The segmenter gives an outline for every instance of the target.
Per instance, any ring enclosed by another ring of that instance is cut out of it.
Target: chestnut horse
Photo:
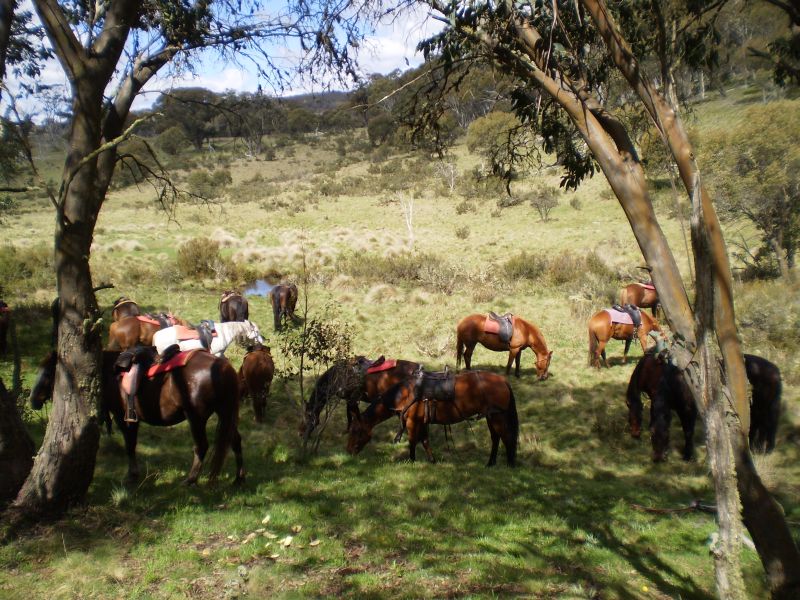
[[[228,449],[232,447],[236,460],[235,484],[242,482],[245,476],[240,435],[238,429],[239,391],[236,371],[227,359],[217,358],[206,352],[196,351],[185,366],[140,381],[134,408],[140,420],[154,426],[172,426],[188,419],[194,443],[193,462],[185,483],[194,484],[198,479],[209,445],[206,433],[206,423],[213,413],[218,415],[216,437],[209,475],[209,481],[215,480],[221,470]],[[136,457],[136,449],[139,423],[124,423],[126,403],[120,389],[120,382],[115,366],[121,352],[105,350],[102,355],[101,374],[102,415],[107,418],[112,416],[124,438],[129,463],[127,478],[129,482],[136,481],[140,473]],[[52,395],[55,381],[56,353],[52,351],[42,363],[42,368],[30,395],[31,405],[37,411]]]
[[[249,305],[247,300],[240,292],[229,290],[222,293],[219,305],[220,318],[221,322],[240,321],[244,321],[249,319]]]
[[[531,348],[536,355],[536,368],[539,381],[548,378],[552,352],[548,350],[544,337],[538,327],[519,317],[514,317],[514,328],[510,343],[501,342],[497,334],[484,332],[485,314],[472,314],[462,319],[457,326],[456,367],[460,368],[461,359],[463,354],[466,369],[470,369],[472,354],[477,343],[481,343],[484,347],[497,352],[509,351],[506,374],[510,375],[512,361],[516,364],[515,373],[516,377],[520,377],[520,356],[522,351],[527,348]]]
[[[0,300],[0,355],[7,353],[7,333],[10,322],[10,314],[11,310],[4,301]]]
[[[654,317],[656,316],[656,311],[659,304],[659,300],[657,290],[648,288],[639,283],[632,283],[621,289],[620,295],[620,305],[631,304],[640,308],[650,308]]]
[[[601,356],[604,365],[608,367],[605,351],[606,345],[611,338],[625,341],[625,346],[623,358],[623,363],[627,362],[627,356],[634,334],[634,328],[633,324],[613,323],[611,316],[606,310],[601,310],[591,317],[588,323],[589,341],[589,362],[590,366],[600,367]],[[651,331],[662,332],[656,319],[641,311],[641,325],[638,329],[637,336],[641,344],[643,353],[647,353],[647,334]]]
[[[131,316],[139,316],[141,313],[139,307],[135,301],[123,296],[115,300],[112,306],[112,322],[118,322],[121,318]]]
[[[252,398],[254,413],[256,422],[263,423],[266,403],[274,373],[274,363],[270,352],[270,348],[261,344],[256,344],[248,348],[238,373],[241,398],[248,396]]]
[[[153,344],[153,335],[162,328],[161,325],[153,322],[143,321],[137,316],[122,317],[119,321],[111,323],[109,330],[108,350],[126,350],[137,345],[149,346]],[[187,326],[187,322],[170,314],[167,318],[175,324]]]
[[[684,460],[690,460],[693,454],[693,437],[697,411],[691,392],[677,368],[648,352],[638,363],[631,377],[626,394],[631,435],[635,438],[641,437],[642,411],[641,392],[645,392],[651,399],[650,427],[654,462],[664,461],[669,447],[670,410],[674,410],[680,418],[685,440],[683,454]],[[781,375],[777,366],[763,358],[749,354],[744,354],[746,373],[752,387],[751,418],[749,441],[752,451],[770,453],[774,449],[781,404]]]
[[[283,323],[287,319],[291,319],[294,323],[299,320],[294,313],[298,297],[298,290],[295,284],[280,284],[273,287],[270,294],[274,318],[274,327],[276,331],[280,331]]]
[[[347,418],[348,430],[353,418],[359,415],[358,401],[372,402],[394,385],[405,380],[415,373],[420,366],[417,362],[401,360],[387,361],[383,356],[373,362],[361,355],[350,360],[337,362],[323,373],[318,379],[305,405],[305,416],[300,428],[300,435],[307,438],[319,424],[320,414],[332,397],[343,398],[347,404]],[[390,367],[378,370],[381,366]],[[376,370],[368,372],[373,366]]]
[[[418,394],[417,378],[413,377],[397,384],[369,406],[359,418],[354,420],[350,427],[347,449],[352,454],[359,453],[370,439],[375,425],[397,415],[408,434],[410,460],[414,462],[417,443],[421,441],[429,461],[435,462],[429,443],[428,424],[455,424],[475,416],[485,417],[492,441],[491,453],[487,466],[495,466],[501,438],[505,447],[508,466],[515,466],[519,429],[519,424],[513,391],[505,378],[494,373],[483,371],[455,374],[454,397],[448,400],[427,400]]]

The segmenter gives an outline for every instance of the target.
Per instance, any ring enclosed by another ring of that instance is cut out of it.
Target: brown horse
[[[215,480],[221,470],[228,449],[232,447],[236,460],[235,484],[242,482],[245,476],[240,435],[238,429],[239,389],[236,371],[227,359],[215,357],[205,351],[195,351],[185,366],[155,376],[151,379],[143,378],[138,387],[135,408],[140,420],[154,426],[171,426],[188,419],[194,443],[193,462],[185,483],[194,484],[198,479],[209,445],[206,433],[206,423],[213,413],[218,415],[218,425],[209,476],[210,481]],[[136,455],[138,423],[127,423],[123,420],[126,403],[121,391],[116,365],[121,352],[103,351],[101,371],[102,416],[113,417],[123,435],[129,462],[127,479],[131,482],[138,478],[139,470]],[[51,352],[45,360],[30,397],[32,407],[37,410],[52,396],[56,369],[56,352]],[[148,368],[145,361],[139,368]]]
[[[519,317],[514,317],[513,334],[508,344],[499,340],[498,334],[484,332],[485,314],[474,314],[463,318],[457,325],[457,339],[456,364],[459,369],[463,354],[466,369],[470,369],[472,354],[477,343],[481,343],[484,347],[497,352],[509,351],[506,374],[510,375],[512,361],[516,364],[515,373],[516,377],[520,377],[520,356],[522,351],[527,348],[531,348],[536,355],[536,368],[539,381],[548,379],[552,352],[548,350],[544,337],[538,327]]]
[[[0,355],[6,354],[7,350],[7,333],[10,323],[10,316],[11,310],[4,301],[0,300]]]
[[[249,320],[249,305],[247,300],[239,291],[227,290],[222,293],[219,305],[220,318],[221,322],[240,321],[244,321]]]
[[[651,308],[652,314],[655,318],[657,308],[659,304],[659,300],[657,291],[639,283],[632,283],[623,288],[620,293],[620,305],[631,304],[640,308]]]
[[[153,335],[163,328],[161,324],[157,323],[155,319],[148,321],[142,320],[137,316],[122,317],[119,321],[111,323],[109,330],[109,337],[107,349],[112,350],[126,350],[137,345],[150,346],[153,342]],[[178,324],[187,326],[186,321],[172,315],[167,315],[167,321],[171,321],[173,325]]]
[[[608,367],[605,351],[606,344],[611,338],[625,341],[623,363],[627,362],[627,356],[634,334],[634,326],[631,324],[613,323],[611,316],[606,310],[601,310],[591,317],[588,323],[589,339],[589,362],[590,366],[600,367],[601,356],[604,365]],[[638,329],[637,336],[641,344],[643,352],[647,352],[647,336],[650,331],[662,332],[656,319],[641,311],[641,325]]]
[[[259,423],[263,422],[266,403],[274,373],[274,363],[270,352],[270,348],[261,344],[254,344],[248,351],[238,372],[241,397],[248,396],[252,398],[255,420]]]
[[[280,284],[273,287],[270,294],[274,318],[274,327],[276,331],[280,331],[283,323],[287,319],[291,319],[295,323],[299,321],[294,312],[298,298],[298,290],[295,284]]]
[[[112,321],[116,322],[125,317],[133,316],[137,316],[141,314],[139,307],[135,301],[123,296],[114,301],[112,309]]]
[[[513,391],[505,378],[494,373],[483,371],[455,374],[454,398],[446,400],[427,400],[418,393],[418,378],[411,378],[394,386],[368,407],[360,417],[351,423],[347,449],[352,454],[357,454],[371,438],[374,426],[396,415],[400,416],[401,424],[408,433],[410,461],[414,461],[416,446],[421,440],[429,462],[435,462],[429,443],[428,424],[455,424],[475,416],[485,416],[492,441],[491,453],[487,466],[496,465],[499,442],[502,438],[509,467],[515,465],[519,425]]]
[[[305,405],[305,416],[300,428],[300,435],[307,438],[319,424],[320,414],[327,405],[330,399],[336,397],[344,399],[347,404],[347,422],[349,427],[353,419],[359,416],[359,401],[372,402],[389,389],[398,383],[407,379],[416,372],[420,365],[415,362],[400,360],[386,360],[383,356],[373,362],[361,355],[353,359],[336,363],[319,377]]]

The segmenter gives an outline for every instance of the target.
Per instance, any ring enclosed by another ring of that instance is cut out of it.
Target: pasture
[[[374,440],[355,458],[346,453],[344,406],[331,418],[317,453],[303,453],[298,435],[301,401],[296,381],[280,377],[289,367],[267,298],[250,296],[250,316],[269,340],[277,370],[263,425],[256,425],[250,405],[240,409],[247,483],[232,489],[233,458],[229,455],[218,486],[181,487],[191,459],[191,438],[185,424],[166,430],[140,428],[139,460],[144,475],[138,486],[123,487],[126,462],[120,433],[102,437],[95,478],[86,504],[56,523],[43,523],[0,545],[0,596],[7,598],[181,598],[337,596],[360,597],[706,598],[715,596],[710,543],[715,516],[695,511],[658,514],[641,508],[683,508],[696,498],[713,505],[700,426],[696,459],[688,464],[680,460],[681,433],[674,418],[669,461],[654,465],[646,431],[639,442],[628,435],[624,390],[641,349],[632,344],[629,365],[621,365],[623,342],[609,342],[610,369],[589,368],[586,319],[615,298],[621,283],[641,276],[641,256],[621,208],[599,175],[562,199],[545,223],[528,203],[497,209],[500,192],[449,190],[427,156],[399,153],[377,163],[355,149],[340,157],[333,138],[309,137],[277,152],[274,162],[242,158],[229,141],[217,144],[234,180],[220,200],[210,204],[178,203],[170,219],[150,199],[150,189],[130,186],[111,193],[98,221],[92,258],[94,283],[113,282],[117,288],[97,293],[109,319],[111,301],[124,293],[149,310],[168,309],[191,321],[216,317],[220,291],[271,274],[300,282],[305,262],[308,284],[301,286],[298,312],[308,301],[307,316],[351,327],[355,353],[417,360],[432,370],[455,365],[455,325],[461,316],[484,311],[513,312],[539,326],[553,354],[550,379],[536,382],[532,352],[522,353],[522,378],[511,378],[521,426],[517,469],[506,468],[502,447],[497,467],[484,468],[491,441],[483,421],[453,425],[451,441],[436,427],[430,436],[438,464],[408,463],[406,440],[394,446],[395,420],[377,426]],[[797,352],[800,289],[779,282],[737,283],[737,307],[745,351],[772,359],[784,373],[784,406],[775,453],[756,458],[764,478],[800,534],[800,356]],[[54,295],[50,277],[37,273],[16,285],[17,296],[3,298],[13,307],[24,382],[29,387],[49,342],[49,302]],[[52,243],[52,211],[43,205],[22,209],[5,218],[4,243],[14,246],[16,260],[32,262]],[[175,261],[180,244],[203,236],[219,242],[221,259],[209,276],[183,279]],[[656,192],[657,211],[684,274],[690,269],[672,194],[663,184]],[[742,110],[748,96],[738,91],[696,108],[700,134],[716,126],[718,112]],[[766,597],[756,552],[743,548],[743,567],[750,597]],[[477,347],[472,367],[505,373],[506,355]],[[544,171],[514,183],[515,192],[558,183],[557,171]],[[478,162],[459,145],[450,159],[463,174]],[[48,408],[24,415],[40,441]],[[0,377],[9,382],[13,364],[10,356],[0,358]],[[233,348],[227,354],[238,369],[244,351]],[[405,220],[413,204],[412,227]]]

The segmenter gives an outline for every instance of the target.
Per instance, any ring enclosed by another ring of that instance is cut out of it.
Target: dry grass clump
[[[222,228],[216,228],[210,236],[210,239],[217,242],[220,247],[227,248],[238,246],[240,243],[239,238]]]
[[[374,304],[386,302],[398,302],[402,301],[403,295],[401,291],[397,288],[387,284],[377,284],[369,289],[364,298],[364,303],[369,304]]]
[[[355,284],[355,280],[351,276],[343,274],[338,274],[331,280],[328,287],[331,289],[342,290],[352,290]]]
[[[428,305],[434,300],[434,296],[428,292],[422,289],[414,289],[409,295],[408,299],[410,303],[419,306]]]
[[[132,252],[145,250],[145,246],[137,240],[123,240],[114,241],[108,244],[92,244],[92,250],[96,252]]]

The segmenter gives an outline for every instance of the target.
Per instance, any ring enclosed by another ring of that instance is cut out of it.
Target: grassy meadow
[[[586,319],[614,299],[621,282],[641,277],[642,258],[620,206],[600,175],[562,197],[546,223],[528,203],[498,209],[501,192],[467,187],[468,173],[479,161],[459,144],[451,157],[462,182],[452,192],[428,156],[398,153],[377,161],[362,150],[363,140],[347,139],[344,156],[333,137],[313,137],[278,148],[275,161],[245,159],[231,141],[219,141],[216,156],[192,155],[199,164],[225,160],[233,181],[219,200],[207,204],[179,203],[169,216],[156,206],[149,187],[128,186],[110,193],[97,225],[92,260],[94,283],[111,282],[117,287],[97,293],[103,307],[124,293],[148,310],[169,310],[192,321],[216,316],[220,292],[231,283],[273,274],[298,281],[305,261],[308,277],[298,307],[308,301],[308,315],[351,327],[354,353],[419,360],[432,370],[455,365],[455,324],[472,312],[511,311],[539,325],[553,354],[550,380],[536,382],[532,352],[523,353],[521,379],[511,378],[521,421],[518,468],[506,468],[502,449],[497,468],[486,469],[491,440],[483,422],[454,425],[450,441],[438,427],[431,434],[437,464],[407,462],[407,444],[392,445],[397,423],[385,422],[358,457],[345,453],[344,409],[333,415],[317,454],[303,453],[297,433],[300,401],[297,382],[280,376],[290,368],[266,298],[250,297],[250,314],[268,338],[278,371],[267,406],[267,423],[256,425],[250,405],[241,407],[241,423],[248,480],[241,489],[231,487],[233,462],[230,456],[219,485],[181,486],[191,461],[191,437],[185,424],[167,430],[140,428],[139,459],[144,477],[136,487],[123,486],[127,463],[120,433],[102,437],[95,476],[86,504],[56,523],[43,523],[0,546],[0,598],[181,598],[337,596],[358,597],[706,598],[715,596],[709,541],[715,529],[714,515],[700,512],[655,514],[639,507],[678,508],[696,499],[714,503],[700,426],[695,461],[679,460],[680,424],[673,419],[672,452],[666,464],[652,464],[648,434],[640,442],[629,437],[624,392],[640,349],[632,345],[629,365],[621,365],[623,342],[609,343],[610,369],[588,368]],[[775,282],[736,283],[738,317],[746,350],[777,362],[784,375],[784,409],[775,453],[756,459],[764,478],[800,535],[800,356],[797,352],[800,289]],[[24,384],[29,387],[49,342],[49,301],[54,297],[53,276],[46,271],[54,212],[41,202],[4,216],[4,270],[30,271],[4,299],[13,307]],[[187,281],[175,264],[180,245],[200,236],[219,242],[222,261],[216,275]],[[690,273],[681,224],[669,183],[655,186],[656,209],[684,274]],[[697,106],[691,117],[698,135],[725,125],[719,115],[738,115],[752,100],[743,90]],[[767,596],[756,552],[743,546],[743,565],[750,598]],[[559,182],[558,171],[543,170],[513,183],[516,194]],[[507,356],[477,347],[473,367],[503,372]],[[24,411],[32,433],[40,441],[49,411]],[[0,376],[8,383],[13,366],[10,355],[0,359]],[[232,348],[227,354],[238,369],[244,351]],[[742,223],[729,226],[729,236],[749,231]],[[413,205],[413,238],[405,219]]]

